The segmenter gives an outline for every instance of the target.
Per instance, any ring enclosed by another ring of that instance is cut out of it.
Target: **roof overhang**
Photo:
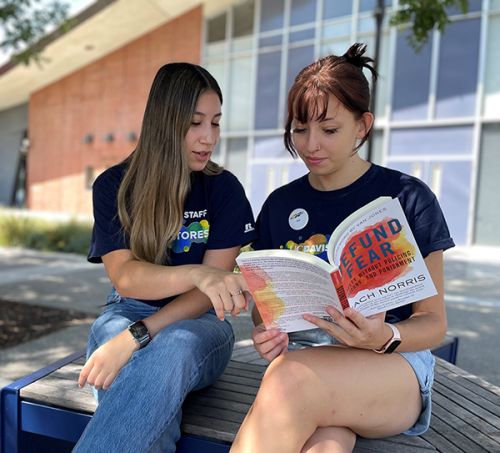
[[[27,102],[31,93],[35,92],[124,46],[169,21],[200,5],[204,5],[204,14],[209,15],[225,7],[235,0],[98,0],[75,18],[77,24],[66,33],[54,32],[52,41],[44,48],[42,56],[45,60],[41,67],[33,63],[29,65],[8,63],[0,69],[0,111]]]

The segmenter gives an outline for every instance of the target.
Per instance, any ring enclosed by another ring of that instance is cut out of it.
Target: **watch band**
[[[140,345],[140,349],[148,345],[151,340],[150,334],[146,326],[142,320],[133,323],[128,326],[128,329],[134,339],[138,341]]]
[[[401,343],[401,336],[399,331],[396,326],[390,323],[384,323],[389,326],[393,332],[393,336],[392,337],[380,350],[374,349],[373,350],[374,352],[382,354],[390,354],[396,350],[397,348]]]

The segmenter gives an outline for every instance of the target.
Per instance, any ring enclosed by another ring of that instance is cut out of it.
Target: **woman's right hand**
[[[288,349],[289,339],[288,334],[284,332],[281,332],[277,329],[266,330],[266,329],[263,323],[257,326],[252,330],[251,337],[254,342],[254,346],[261,357],[269,362],[271,362],[278,357],[286,353]]]
[[[204,265],[196,267],[193,271],[193,279],[194,283],[198,289],[209,297],[220,321],[225,319],[224,311],[230,312],[231,316],[237,316],[243,309],[248,310],[252,298],[245,280],[241,274],[227,271],[215,267]]]
[[[86,382],[93,386],[98,390],[100,389],[107,390],[123,367],[128,364],[134,352],[139,349],[139,344],[131,335],[127,329],[95,350],[81,370],[78,382],[79,387],[83,388]]]

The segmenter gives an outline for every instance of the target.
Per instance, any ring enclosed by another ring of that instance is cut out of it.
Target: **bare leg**
[[[413,370],[406,360],[398,354],[388,355],[378,355],[371,351],[329,346],[291,352],[275,360],[269,367],[253,406],[246,417],[231,449],[233,453],[249,452],[254,453],[277,451],[285,453],[299,453],[319,427],[349,427],[353,432],[366,437],[385,437],[403,432],[414,424],[421,412],[421,400],[418,382]]]
[[[326,427],[322,428],[317,428],[315,432],[307,441],[300,453],[351,453],[354,448],[356,441],[356,434],[348,428],[342,427]]]

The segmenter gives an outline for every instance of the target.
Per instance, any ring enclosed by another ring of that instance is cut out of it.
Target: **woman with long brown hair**
[[[211,384],[222,374],[231,356],[234,338],[231,326],[223,315],[226,310],[235,315],[248,306],[247,288],[242,277],[232,272],[240,247],[256,238],[251,208],[238,179],[210,160],[220,134],[222,94],[216,81],[205,69],[189,63],[174,63],[163,66],[156,75],[149,95],[137,148],[127,159],[99,176],[93,186],[93,197],[95,222],[88,261],[103,262],[113,286],[102,314],[93,324],[89,335],[87,361],[80,374],[79,385],[92,384],[98,407],[74,452],[110,453],[173,452],[180,435],[181,406],[188,392]]]
[[[285,129],[285,145],[292,155],[301,157],[310,173],[271,193],[264,205],[257,222],[260,238],[254,245],[255,249],[303,248],[303,244],[315,244],[310,253],[321,254],[322,247],[315,243],[318,237],[327,238],[344,219],[361,207],[381,196],[398,197],[437,290],[437,295],[367,318],[351,308],[345,310],[345,317],[333,307],[326,308],[335,323],[307,315],[303,317],[318,329],[286,334],[275,329],[265,330],[257,310],[253,314],[256,326],[251,335],[259,354],[271,363],[264,377],[258,395],[235,440],[231,452],[261,453],[266,452],[295,453],[352,452],[357,436],[377,438],[400,434],[417,435],[427,431],[430,419],[434,360],[429,349],[443,341],[447,326],[443,295],[443,251],[454,245],[436,197],[424,183],[413,177],[365,161],[356,153],[369,136],[375,118],[369,110],[371,91],[362,69],[375,73],[362,45],[356,43],[342,56],[329,56],[310,65],[299,73],[288,96],[288,119]],[[303,213],[300,224],[290,221],[299,207]]]

